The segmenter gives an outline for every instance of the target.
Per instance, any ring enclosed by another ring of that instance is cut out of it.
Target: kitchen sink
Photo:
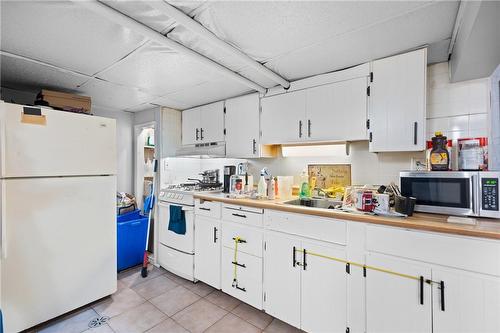
[[[312,198],[308,199],[296,199],[284,202],[283,203],[283,204],[299,206],[303,206],[317,208],[330,209],[334,209],[337,205],[342,205],[342,201],[337,200],[327,199],[320,198],[320,199],[315,198]]]

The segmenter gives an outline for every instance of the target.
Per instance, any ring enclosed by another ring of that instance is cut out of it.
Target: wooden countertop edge
[[[240,199],[230,198],[206,194],[195,194],[194,197],[205,200],[221,202],[228,204],[239,205],[257,208],[277,210],[286,212],[318,216],[329,218],[336,218],[356,222],[360,222],[391,226],[404,228],[451,234],[492,239],[500,239],[500,221],[496,222],[493,220],[486,222],[478,221],[477,225],[464,225],[445,222],[447,216],[432,214],[424,214],[418,213],[413,216],[408,218],[388,217],[347,213],[315,208],[286,205],[278,200],[268,200]],[[498,225],[489,229],[482,224],[492,224],[497,223]]]

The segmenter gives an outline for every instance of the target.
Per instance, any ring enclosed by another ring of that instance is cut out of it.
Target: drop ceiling
[[[233,80],[212,68],[147,39],[135,31],[114,23],[73,1],[1,1],[1,84],[5,87],[36,92],[40,87],[91,95],[94,106],[134,112],[149,109],[153,104],[183,109],[251,92],[251,88]],[[192,17],[218,37],[290,81],[310,76],[341,69],[424,45],[430,45],[429,59],[433,62],[446,61],[459,3],[455,1],[436,2],[432,1],[375,1],[343,2],[313,1],[277,2],[229,1],[221,2],[174,1],[168,2]],[[107,5],[232,70],[266,88],[274,87],[276,83],[244,64],[240,60],[209,43],[157,9],[148,1],[102,1]]]

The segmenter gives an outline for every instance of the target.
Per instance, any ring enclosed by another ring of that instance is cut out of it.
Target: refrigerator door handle
[[[3,199],[5,195],[5,181],[1,180],[0,180],[0,232],[1,240],[0,238],[1,244],[0,251],[0,258],[5,259],[7,258],[7,237],[6,222],[5,215],[4,202],[5,200]]]

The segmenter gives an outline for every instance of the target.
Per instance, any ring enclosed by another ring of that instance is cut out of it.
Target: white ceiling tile
[[[0,62],[1,85],[10,88],[28,91],[37,92],[42,89],[47,89],[67,91],[74,91],[81,84],[88,80],[88,77],[81,75],[75,75],[60,71],[51,67],[46,66],[18,58],[1,55]]]
[[[92,97],[92,104],[98,105],[100,106],[123,110],[134,107],[152,100],[157,97],[148,94],[140,90],[118,85],[97,79],[92,79],[81,86],[78,90],[80,93]]]
[[[408,50],[416,47],[446,39],[451,35],[458,5],[456,2],[438,2],[415,11],[369,28],[359,30],[315,44],[306,48],[299,49],[266,63],[266,66],[292,80],[348,67]]]
[[[107,70],[99,74],[99,77],[109,81],[126,85],[139,87],[160,96],[190,87],[211,78],[219,79],[223,78],[220,73],[215,72],[209,67],[165,47],[153,43],[149,43],[129,56]]]
[[[65,1],[1,1],[1,50],[10,52],[50,63],[62,67],[91,75],[112,64],[136,48],[145,41],[143,37],[123,27],[117,25],[73,2]]]
[[[163,96],[165,97],[160,97],[152,101],[151,104],[168,107],[173,109],[182,110],[189,108],[191,104],[184,102],[178,101],[170,97],[167,97]]]
[[[198,85],[190,87],[187,89],[163,96],[168,99],[170,98],[183,103],[186,105],[183,109],[205,104],[226,99],[232,97],[245,94],[251,91],[249,88],[238,83],[227,81],[209,81]],[[177,108],[170,105],[164,105],[174,108]]]

